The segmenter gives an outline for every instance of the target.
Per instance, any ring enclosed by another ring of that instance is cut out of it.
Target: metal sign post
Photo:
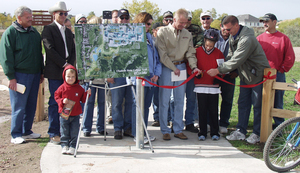
[[[143,126],[144,112],[144,86],[142,86],[142,80],[140,79],[136,79],[136,96],[137,94],[136,101],[137,105],[140,105],[136,107],[136,148],[140,148],[143,149],[144,147],[144,130]]]

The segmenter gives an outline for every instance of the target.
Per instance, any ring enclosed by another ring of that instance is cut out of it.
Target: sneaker
[[[69,147],[68,146],[64,146],[62,149],[62,153],[61,151],[62,154],[67,154],[69,149]]]
[[[148,144],[149,142],[150,141],[146,138],[148,137],[144,137],[144,144]],[[136,141],[136,137],[135,136],[133,140],[134,140],[135,143]]]
[[[31,133],[31,134],[23,136],[21,137],[24,139],[36,139],[41,137],[41,134],[33,133]]]
[[[108,124],[113,124],[113,121],[111,115],[108,119]]]
[[[260,136],[257,135],[253,133],[246,139],[247,142],[251,144],[255,144],[260,142]]]
[[[245,135],[244,134],[240,132],[240,129],[236,129],[238,130],[231,132],[229,136],[226,136],[226,139],[229,140],[245,140]]]
[[[187,124],[185,130],[188,131],[195,133],[198,133],[199,132],[198,128],[195,127],[194,124],[189,124],[188,126]]]
[[[212,138],[212,140],[216,141],[220,139],[220,137],[216,135],[213,135]]]
[[[174,134],[174,137],[184,140],[187,140],[188,139],[187,136],[186,136],[182,133],[178,133],[180,134]]]
[[[163,134],[163,140],[171,140],[170,134],[166,133],[167,134]]]
[[[73,155],[74,155],[75,151],[75,148],[71,147],[70,147],[66,154]]]
[[[51,137],[50,140],[51,143],[58,145],[60,144],[60,137],[58,136],[53,136],[55,137]]]
[[[156,140],[156,137],[152,136],[149,135],[150,141],[152,142]],[[146,135],[145,137],[147,138]]]
[[[155,121],[150,125],[152,126],[157,127],[161,126],[160,125],[159,121]]]
[[[15,138],[11,138],[11,143],[16,144],[21,144],[25,142],[25,139],[21,137],[17,137]]]
[[[219,127],[219,131],[221,134],[225,134],[229,132],[228,131],[226,127],[220,126]]]
[[[132,133],[131,128],[127,128],[129,129],[125,130],[123,134],[124,136],[133,137]]]
[[[122,139],[122,131],[115,131],[114,135],[114,139]]]
[[[202,135],[198,137],[199,141],[203,141],[207,138],[203,135]]]
[[[210,132],[210,126],[211,125],[207,124],[207,132]]]
[[[91,132],[84,132],[84,137],[90,137],[91,136]]]

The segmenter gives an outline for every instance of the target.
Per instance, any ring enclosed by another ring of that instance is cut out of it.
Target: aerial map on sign
[[[147,43],[144,24],[87,24],[85,25],[75,25],[76,59],[77,59],[78,77],[80,79],[113,78],[136,76],[149,76],[149,68],[147,48]]]

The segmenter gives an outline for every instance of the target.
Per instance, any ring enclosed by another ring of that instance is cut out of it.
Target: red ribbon
[[[276,79],[276,75],[270,76],[271,74],[270,70],[268,73],[269,74],[262,76],[266,79],[261,82],[257,84],[245,85],[236,85],[237,86],[245,88],[253,88],[264,83],[265,82],[267,81],[265,80],[272,79]],[[233,84],[216,75],[215,78],[217,78],[219,80],[231,85],[235,85],[236,84]]]
[[[140,77],[136,77],[137,79],[141,79],[143,81],[142,83],[144,83],[144,81],[145,81],[152,85],[157,87],[169,89],[173,89],[181,86],[185,84],[189,81],[196,76],[197,73],[193,73],[190,77],[187,78],[184,82],[177,86],[165,86],[167,85],[163,86],[160,86],[145,79]],[[144,87],[144,84],[143,85]]]

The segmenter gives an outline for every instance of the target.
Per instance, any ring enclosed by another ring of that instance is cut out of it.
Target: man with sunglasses
[[[132,134],[131,125],[132,107],[133,101],[132,94],[130,86],[125,86],[127,87],[123,87],[111,90],[112,98],[112,118],[115,132],[114,133],[114,139],[120,140],[121,139],[125,136],[133,137]],[[129,11],[126,9],[122,9],[118,11],[118,23],[130,23],[130,18]],[[108,77],[107,82],[109,82],[109,87],[111,88],[116,87],[127,84],[126,79],[127,78],[109,78]],[[123,100],[125,97],[125,102],[124,117],[123,115],[122,106]],[[123,130],[123,135],[121,134]]]
[[[264,25],[265,32],[257,37],[257,39],[261,45],[265,53],[271,67],[277,70],[277,74],[276,79],[277,82],[286,82],[285,73],[291,69],[294,64],[295,59],[295,55],[290,39],[284,34],[276,30],[277,18],[274,14],[266,13],[260,20]],[[275,95],[274,108],[283,109],[283,102],[284,90],[276,90]],[[284,120],[284,118],[273,117],[275,124],[273,125],[273,129],[280,125]]]
[[[211,28],[211,26],[210,26],[213,20],[211,13],[207,11],[208,12],[202,12],[200,15],[200,21],[202,25],[203,26],[201,26],[204,31],[205,31]]]
[[[49,13],[54,16],[54,22],[44,27],[44,29],[42,32],[42,38],[46,54],[46,61],[44,73],[46,78],[48,78],[49,88],[50,94],[48,111],[49,125],[48,133],[50,138],[50,142],[56,144],[60,144],[60,126],[58,110],[58,106],[54,98],[54,93],[61,84],[63,84],[62,74],[64,67],[70,64],[75,66],[76,55],[75,54],[75,45],[72,31],[64,26],[64,22],[66,19],[70,10],[67,9],[65,2],[59,1],[61,2],[56,3],[53,7],[49,8]]]
[[[239,74],[240,80],[240,85],[249,85],[256,84],[260,83],[263,79],[264,69],[270,67],[267,59],[265,55],[264,51],[259,43],[255,38],[253,29],[246,26],[239,25],[239,22],[236,16],[230,15],[224,19],[222,23],[226,31],[230,34],[229,41],[229,49],[228,54],[226,58],[227,61],[222,64],[220,64],[218,68],[208,70],[207,73],[211,76],[215,76],[220,73],[224,74],[233,70],[237,69]],[[255,86],[257,87],[247,88],[241,87],[238,102],[238,123],[236,127],[236,131],[231,132],[230,136],[226,136],[226,140],[244,140],[246,136],[250,113],[252,104],[253,106],[254,117],[253,126],[253,133],[245,140],[249,143],[254,144],[260,141],[261,110],[262,98],[262,85]]]
[[[163,15],[163,25],[166,26],[171,23],[172,25],[173,21],[173,13],[170,11],[166,11]]]
[[[83,14],[77,14],[75,17],[75,23],[78,24],[87,24],[87,20],[85,15]]]

